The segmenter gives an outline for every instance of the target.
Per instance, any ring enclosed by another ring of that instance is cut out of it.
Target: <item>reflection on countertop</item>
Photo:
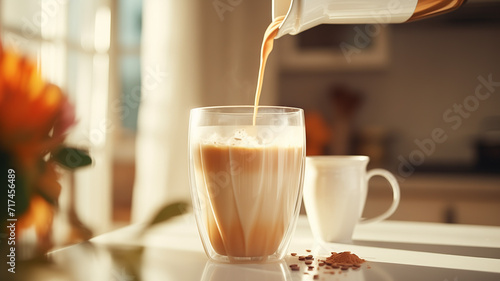
[[[88,242],[82,243],[54,251],[48,255],[48,260],[42,261],[20,262],[13,280],[24,280],[41,281],[50,280],[95,281],[168,280],[204,281],[213,280],[221,281],[228,280],[284,280],[288,281],[315,280],[313,276],[319,274],[319,280],[365,280],[369,281],[376,280],[384,281],[397,280],[498,280],[500,261],[498,257],[500,228],[495,227],[385,221],[373,224],[360,225],[355,232],[353,244],[328,243],[314,242],[306,216],[299,217],[297,228],[290,246],[289,253],[295,252],[301,255],[308,252],[315,257],[312,270],[296,257],[289,254],[280,262],[264,264],[223,264],[210,261],[204,253],[192,214],[188,214],[153,228],[140,238],[136,235],[141,232],[141,225],[132,225],[97,237]],[[359,269],[333,270],[316,266],[317,259],[328,256],[331,251],[352,251],[367,260]],[[299,263],[300,271],[292,271],[289,265]]]

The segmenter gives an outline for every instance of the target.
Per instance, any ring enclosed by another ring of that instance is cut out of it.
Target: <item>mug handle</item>
[[[376,222],[381,221],[387,218],[393,214],[397,208],[399,204],[400,200],[400,190],[399,185],[396,179],[393,174],[386,170],[382,169],[372,169],[367,172],[367,187],[369,181],[371,177],[376,176],[381,176],[385,178],[390,184],[392,188],[393,192],[393,200],[392,204],[389,209],[382,214],[373,218],[361,220],[360,223],[364,224]]]

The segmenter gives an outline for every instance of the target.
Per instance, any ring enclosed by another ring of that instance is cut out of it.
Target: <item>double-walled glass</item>
[[[224,106],[192,109],[190,114],[189,137],[189,164],[191,193],[198,229],[207,255],[213,260],[232,263],[245,262],[255,263],[281,260],[285,255],[295,227],[301,204],[305,157],[305,132],[303,110],[298,108],[265,106],[259,107],[255,122],[253,122],[254,106]]]

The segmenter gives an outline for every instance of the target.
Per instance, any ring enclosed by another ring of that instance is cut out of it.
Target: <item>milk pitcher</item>
[[[453,10],[461,6],[466,0],[273,0],[273,8],[272,12],[273,20],[280,16],[286,16],[280,28],[276,38],[278,38],[286,34],[294,35],[313,27],[322,24],[376,24],[399,23],[416,20],[439,14]]]

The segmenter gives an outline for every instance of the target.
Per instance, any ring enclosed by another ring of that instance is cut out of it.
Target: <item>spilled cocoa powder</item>
[[[313,271],[315,268],[317,274],[314,275],[315,279],[319,278],[319,274],[335,274],[335,270],[338,270],[339,273],[346,271],[350,268],[354,270],[359,269],[365,260],[354,254],[349,251],[343,252],[331,252],[331,256],[324,258],[318,258],[316,266],[312,265],[312,264],[315,259],[312,255],[303,255],[297,256],[297,253],[291,253],[291,256],[297,257],[298,261],[303,262],[306,268],[303,274],[308,274],[307,270],[308,271]],[[291,264],[289,268],[293,271],[300,271],[301,267],[300,264]]]
[[[362,265],[361,264],[365,262],[365,260],[360,258],[355,254],[352,253],[348,251],[343,252],[335,253],[337,252],[331,252],[331,256],[326,258],[324,261],[326,265],[328,265],[334,268],[337,266],[344,270],[344,269],[353,268],[358,268]]]

